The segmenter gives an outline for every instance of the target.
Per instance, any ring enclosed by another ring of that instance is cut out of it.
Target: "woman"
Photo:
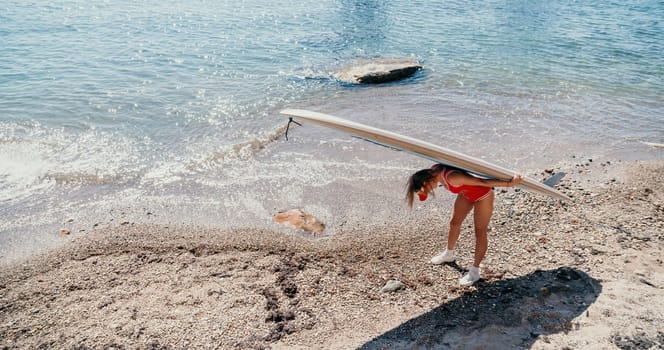
[[[474,256],[474,262],[468,273],[459,280],[461,286],[470,286],[480,279],[480,264],[484,257],[488,246],[488,240],[487,236],[488,226],[493,210],[494,195],[492,187],[513,187],[521,183],[523,177],[518,174],[508,181],[489,179],[484,179],[473,176],[463,170],[438,164],[434,164],[430,169],[423,169],[413,174],[409,179],[407,185],[407,194],[406,199],[411,209],[416,192],[422,202],[427,199],[428,194],[433,192],[436,187],[443,185],[452,193],[457,194],[450,223],[446,250],[431,259],[431,263],[438,264],[455,261],[454,249],[460,234],[461,225],[470,211],[474,209],[474,222],[476,242]]]

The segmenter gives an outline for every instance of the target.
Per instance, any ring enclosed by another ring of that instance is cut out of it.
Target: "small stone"
[[[60,235],[62,236],[66,236],[70,234],[72,232],[68,229],[64,228],[60,230]]]
[[[144,328],[144,327],[138,325],[134,327],[132,333],[132,337],[133,339],[137,339],[143,334]]]
[[[396,280],[390,280],[384,285],[386,286],[382,287],[380,291],[384,293],[393,292],[403,289],[407,286],[400,281]]]
[[[651,282],[644,278],[640,278],[639,281],[642,283],[655,288],[658,288],[658,286],[657,286]]]

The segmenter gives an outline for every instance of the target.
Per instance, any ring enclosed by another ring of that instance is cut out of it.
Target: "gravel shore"
[[[197,227],[124,224],[88,233],[55,250],[27,261],[4,266],[0,275],[0,348],[231,349],[508,349],[651,349],[664,347],[664,262],[664,162],[603,162],[586,159],[570,165],[558,188],[575,199],[572,203],[560,203],[521,191],[497,191],[495,212],[490,230],[490,248],[483,265],[483,279],[472,287],[458,288],[458,277],[471,265],[473,248],[472,219],[464,224],[455,263],[439,266],[429,264],[429,259],[443,248],[450,207],[433,205],[383,226],[338,228],[334,235],[310,239],[301,234],[286,234],[279,230],[247,228],[224,230]],[[393,292],[380,291],[389,280],[399,280],[405,287]]]

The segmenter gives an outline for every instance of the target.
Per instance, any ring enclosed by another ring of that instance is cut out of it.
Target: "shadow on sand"
[[[596,300],[602,289],[600,284],[582,271],[567,267],[563,267],[553,270],[543,271],[539,270],[522,277],[494,282],[479,281],[476,291],[468,291],[459,297],[443,304],[428,313],[410,320],[362,345],[359,349],[365,350],[372,349],[520,349],[529,348],[539,336],[569,331],[575,327],[572,320],[583,313]]]

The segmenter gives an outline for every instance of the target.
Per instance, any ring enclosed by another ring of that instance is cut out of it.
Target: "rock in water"
[[[403,79],[409,77],[422,68],[421,64],[417,60],[410,58],[405,59],[382,59],[365,62],[360,62],[354,65],[348,67],[335,74],[336,78],[347,83],[360,84],[373,84],[384,83]]]

